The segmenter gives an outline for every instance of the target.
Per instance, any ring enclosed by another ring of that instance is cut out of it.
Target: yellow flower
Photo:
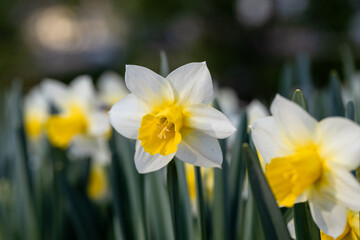
[[[212,98],[213,91],[210,73],[205,63],[190,63],[177,69],[164,78],[148,69],[143,67],[131,65],[126,65],[125,82],[131,93],[114,105],[109,112],[111,124],[118,132],[128,138],[137,139],[135,158],[135,164],[138,171],[144,173],[157,170],[165,166],[176,155],[179,159],[197,166],[210,167],[220,167],[222,162],[222,154],[217,138],[225,138],[231,135],[236,129],[223,114],[208,105]]]
[[[104,199],[107,193],[108,189],[108,180],[105,168],[100,165],[96,164],[91,166],[87,188],[87,193],[91,199],[96,200],[94,201]]]
[[[105,163],[110,161],[110,153],[106,141],[107,136],[110,130],[111,130],[107,114],[101,107],[99,102],[96,96],[94,87],[91,78],[87,76],[80,76],[67,86],[59,81],[47,79],[41,85],[43,94],[45,95],[49,102],[58,112],[50,116],[46,124],[47,135],[51,143],[55,146],[62,148],[69,148],[70,155],[76,158],[91,157],[96,161]]]
[[[25,131],[27,135],[31,140],[35,140],[39,139],[39,137],[43,135],[45,129],[45,125],[48,118],[48,112],[49,108],[45,98],[44,97],[41,92],[39,88],[34,88],[27,94],[24,100],[24,121]]]
[[[347,208],[357,211],[360,211],[360,185],[349,171],[358,167],[360,163],[360,127],[355,123],[342,117],[331,117],[318,122],[298,105],[277,94],[271,106],[272,116],[255,121],[252,126],[252,138],[258,151],[267,163],[265,170],[265,175],[273,192],[275,197],[280,205],[291,207],[297,202],[308,201],[313,219],[320,229],[326,234],[336,238],[343,232],[346,225],[346,212]]]

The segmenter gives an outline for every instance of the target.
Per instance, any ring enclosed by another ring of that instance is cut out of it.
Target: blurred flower
[[[189,195],[193,209],[194,210],[196,210],[196,188],[195,171],[194,166],[190,165],[192,164],[185,163],[185,170],[187,182],[188,189],[189,191]],[[201,167],[201,173],[204,185],[205,191],[205,196],[207,197],[208,201],[211,201],[213,193],[214,181],[214,172],[212,168],[205,168]]]
[[[269,0],[238,0],[236,6],[237,18],[238,16],[239,21],[245,25],[252,27],[257,27],[262,25],[267,21],[269,20],[272,14],[273,10],[273,1]]]
[[[25,130],[27,135],[31,140],[35,140],[39,139],[39,137],[43,135],[45,129],[45,125],[47,121],[49,116],[48,117],[49,108],[45,98],[42,94],[39,88],[34,88],[25,96],[24,103],[24,120]]]
[[[105,167],[101,165],[95,164],[93,164],[90,170],[88,183],[87,188],[87,193],[90,198],[95,201],[99,201],[104,200],[107,195],[108,191],[108,178]]]
[[[309,0],[276,0],[275,6],[277,11],[278,15],[283,18],[289,18],[294,17],[299,15],[305,11],[309,4]]]
[[[110,107],[118,101],[127,95],[129,92],[124,83],[124,79],[114,72],[106,72],[100,76],[98,83],[99,95],[99,97],[101,101],[106,107]]]
[[[239,100],[236,93],[232,88],[224,87],[225,88],[220,88],[216,90],[216,98],[222,111],[229,119],[234,126],[238,126],[239,122],[239,117],[240,109]]]
[[[255,99],[246,107],[248,118],[248,125],[250,125],[256,120],[269,116],[269,114],[268,110],[259,100]]]
[[[192,63],[182,66],[171,73],[165,78],[144,67],[130,65],[126,66],[125,81],[127,86],[132,93],[115,104],[109,112],[111,125],[121,134],[128,138],[137,139],[135,158],[135,164],[138,171],[144,173],[157,170],[165,166],[176,155],[179,159],[197,166],[210,167],[220,167],[222,162],[222,153],[217,138],[225,138],[229,136],[236,130],[226,117],[222,113],[207,105],[212,99],[213,88],[210,73],[205,63]]]
[[[41,87],[44,94],[57,113],[50,116],[46,125],[47,134],[50,141],[55,147],[66,148],[70,147],[70,155],[77,157],[94,157],[97,161],[105,163],[110,159],[106,138],[111,130],[106,112],[100,108],[100,104],[96,97],[95,91],[91,79],[87,76],[78,76],[68,87],[64,84],[58,81],[48,79],[43,82]],[[103,154],[106,156],[98,157],[98,154]]]
[[[360,185],[349,171],[359,166],[360,162],[358,157],[360,153],[360,127],[355,123],[347,119],[338,117],[327,118],[318,122],[298,105],[278,95],[274,99],[270,109],[273,116],[257,120],[252,124],[252,138],[257,149],[267,163],[265,173],[267,179],[276,199],[280,205],[291,207],[297,202],[302,202],[308,200],[312,216],[315,222],[323,232],[335,238],[343,232],[346,225],[346,209],[348,208],[356,211],[360,211]]]

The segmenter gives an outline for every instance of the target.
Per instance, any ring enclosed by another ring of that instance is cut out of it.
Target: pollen
[[[145,151],[152,155],[154,155],[158,153],[164,156],[174,153],[177,149],[177,145],[180,143],[181,139],[182,118],[182,110],[178,107],[170,106],[165,108],[161,111],[148,114],[143,117],[139,131],[139,139]]]
[[[323,170],[323,162],[317,152],[316,147],[312,146],[308,146],[308,147],[301,149],[290,156],[275,158],[271,160],[270,164],[266,165],[265,174],[273,193],[279,205],[289,207],[293,206],[298,196],[311,186],[311,185],[320,180]]]

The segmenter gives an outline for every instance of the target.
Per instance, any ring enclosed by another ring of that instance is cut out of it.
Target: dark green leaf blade
[[[243,146],[244,159],[248,170],[248,174],[251,187],[257,207],[265,234],[266,239],[271,240],[289,240],[291,239],[285,222],[272,193],[263,173],[258,159],[255,153],[251,149],[249,145],[245,143]]]

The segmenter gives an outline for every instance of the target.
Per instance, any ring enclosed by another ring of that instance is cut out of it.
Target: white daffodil
[[[125,82],[131,93],[114,105],[109,112],[111,124],[118,132],[126,137],[137,140],[135,158],[135,164],[138,171],[144,173],[157,170],[165,166],[175,155],[180,159],[194,165],[206,167],[220,167],[222,162],[222,154],[217,138],[225,138],[229,136],[236,130],[226,117],[222,113],[208,105],[212,99],[213,89],[210,73],[204,61],[203,63],[192,63],[182,66],[171,73],[165,78],[144,67],[130,65],[126,65]]]
[[[265,175],[279,205],[290,207],[297,202],[308,201],[313,219],[320,229],[326,234],[336,238],[343,232],[346,225],[346,216],[347,208],[356,211],[360,211],[360,185],[350,172],[360,164],[360,127],[355,123],[342,117],[331,117],[318,122],[298,105],[278,95],[274,99],[270,109],[272,116],[255,121],[252,126],[252,138],[258,151],[267,163],[265,171]]]
[[[225,88],[220,88],[216,90],[216,99],[217,99],[220,106],[221,110],[229,119],[234,126],[238,126],[239,125],[240,111],[241,111],[240,107],[239,100],[236,93],[232,88],[224,87]]]
[[[70,155],[78,157],[92,157],[97,161],[105,163],[110,161],[110,155],[106,141],[106,138],[111,131],[109,121],[106,112],[100,108],[100,105],[96,97],[95,91],[90,77],[86,76],[79,76],[68,86],[58,81],[49,79],[44,81],[41,86],[44,94],[58,113],[50,116],[46,125],[48,137],[51,143],[55,146],[62,148],[66,148],[70,147]]]
[[[103,73],[100,77],[97,85],[99,92],[99,98],[102,103],[106,106],[109,107],[111,106],[120,100],[124,97],[129,94],[129,92],[126,87],[123,78],[114,72],[110,71]]]
[[[250,102],[250,104],[246,107],[248,118],[248,125],[250,125],[256,120],[269,116],[269,114],[268,110],[259,100],[255,99]]]
[[[43,135],[45,129],[45,125],[49,116],[48,114],[49,110],[49,107],[45,98],[42,94],[39,88],[34,88],[25,96],[24,103],[24,121],[25,131],[30,140],[36,140]]]

